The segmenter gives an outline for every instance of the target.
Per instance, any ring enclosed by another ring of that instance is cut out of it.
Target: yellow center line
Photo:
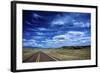
[[[40,53],[39,53],[37,58],[36,61],[37,62],[41,61],[40,60]]]

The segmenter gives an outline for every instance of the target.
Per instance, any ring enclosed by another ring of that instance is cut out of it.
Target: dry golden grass
[[[29,57],[33,55],[31,54],[37,53],[35,52],[41,51],[45,53],[50,56],[57,58],[62,61],[67,60],[84,60],[91,59],[91,51],[89,46],[88,48],[74,49],[61,48],[55,49],[23,49],[23,60],[27,59]]]
[[[44,50],[42,51],[49,55],[53,57],[59,58],[61,60],[84,60],[92,58],[91,57],[90,49],[89,48],[85,49],[56,49]]]
[[[39,51],[36,49],[25,48],[24,50],[23,48],[22,57],[23,55],[23,60],[27,59],[28,58],[34,54],[35,53]]]

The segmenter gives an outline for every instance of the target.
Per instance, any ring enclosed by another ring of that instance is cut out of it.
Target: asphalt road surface
[[[48,55],[45,53],[41,51],[40,51],[36,53],[31,56],[22,62],[41,62],[52,61],[56,61],[60,60],[56,58]]]

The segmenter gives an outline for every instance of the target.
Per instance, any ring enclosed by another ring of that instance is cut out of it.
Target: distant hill
[[[60,48],[64,48],[73,49],[79,49],[86,48],[90,48],[92,46],[88,45],[90,46],[64,46]]]
[[[28,49],[79,49],[88,48],[92,47],[89,45],[87,46],[65,46],[57,48],[46,48],[34,47],[23,47],[25,50],[25,48]]]

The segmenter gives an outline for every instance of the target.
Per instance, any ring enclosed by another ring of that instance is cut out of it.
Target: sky
[[[26,47],[37,48],[35,47],[40,48],[57,48],[65,46],[86,46],[91,44],[91,14],[89,13],[70,12],[59,12],[47,11],[43,11],[27,10],[23,10],[23,36],[22,41],[24,49]]]

